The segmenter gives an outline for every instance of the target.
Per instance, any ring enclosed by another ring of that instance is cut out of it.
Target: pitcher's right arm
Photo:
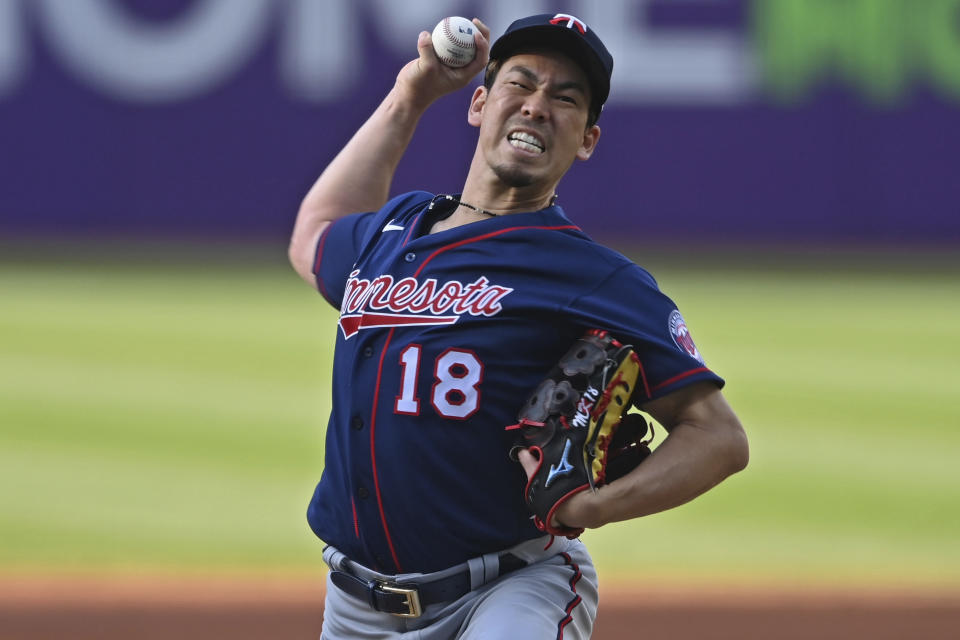
[[[475,36],[477,56],[469,65],[459,68],[447,67],[440,62],[433,50],[430,32],[420,32],[417,45],[420,56],[406,64],[398,74],[395,84],[380,105],[324,170],[303,199],[298,212],[288,250],[290,262],[299,275],[311,285],[316,286],[313,265],[317,241],[323,231],[332,221],[351,213],[377,210],[387,202],[392,178],[424,112],[439,97],[462,88],[485,67],[489,52],[489,30],[479,19],[473,19],[478,28]]]

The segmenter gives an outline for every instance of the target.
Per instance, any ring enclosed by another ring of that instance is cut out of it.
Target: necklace
[[[463,206],[482,214],[494,217],[501,215],[494,212],[472,205],[461,200],[458,200],[458,205]]]
[[[502,214],[500,214],[481,208],[463,201],[462,200],[452,196],[445,196],[450,200],[457,202],[459,205],[494,218]],[[556,202],[558,196],[555,192],[551,198],[549,206],[553,206]]]

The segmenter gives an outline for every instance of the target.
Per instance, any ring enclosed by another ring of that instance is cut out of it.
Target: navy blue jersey
[[[675,304],[659,290],[652,276],[620,254],[594,242],[554,206],[539,211],[499,216],[428,235],[432,207],[456,206],[442,197],[421,191],[397,196],[377,212],[351,215],[331,223],[319,239],[314,269],[321,294],[340,311],[333,375],[333,407],[327,430],[325,468],[309,508],[308,519],[316,535],[358,562],[386,573],[435,571],[540,535],[520,495],[526,475],[507,455],[514,435],[503,428],[516,422],[518,409],[559,358],[587,328],[604,328],[636,350],[643,365],[635,402],[639,404],[698,381],[724,382],[706,367]]]

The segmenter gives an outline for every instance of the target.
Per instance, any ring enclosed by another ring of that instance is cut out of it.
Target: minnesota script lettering
[[[453,279],[442,284],[432,277],[421,282],[413,277],[406,277],[396,281],[393,276],[385,274],[372,279],[358,278],[359,270],[355,270],[349,275],[341,307],[340,324],[344,337],[348,339],[364,328],[418,325],[435,325],[454,324],[464,313],[476,316],[494,316],[502,310],[501,302],[514,288],[492,285],[487,278],[482,276],[467,285]]]

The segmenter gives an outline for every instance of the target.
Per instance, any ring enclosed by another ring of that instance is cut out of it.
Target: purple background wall
[[[319,172],[377,104],[400,66],[412,57],[417,31],[452,13],[487,16],[496,34],[506,26],[511,2],[411,2],[406,14],[377,2],[320,1],[310,7],[298,0],[234,0],[235,11],[260,8],[263,27],[228,71],[179,97],[126,94],[90,79],[60,43],[63,32],[51,27],[59,11],[107,8],[135,32],[166,33],[189,22],[203,7],[212,10],[217,0],[72,0],[6,0],[0,15],[0,75],[0,235],[121,234],[285,238],[300,199]],[[828,60],[794,97],[776,97],[776,79],[764,74],[764,31],[756,4],[744,1],[631,2],[619,0],[601,10],[631,17],[623,31],[593,3],[559,2],[550,4],[582,16],[608,40],[617,60],[613,97],[600,122],[605,133],[593,160],[575,166],[560,187],[560,202],[585,230],[602,235],[610,230],[667,241],[775,241],[949,244],[960,243],[960,94],[920,75],[910,76],[889,100],[877,100],[865,92],[856,75],[843,75]],[[695,95],[681,88],[642,89],[642,54],[630,57],[641,32],[649,36],[718,33],[741,45],[762,68],[730,95]],[[469,90],[443,99],[432,107],[395,179],[395,191],[417,188],[453,192],[461,186],[476,136],[464,119]],[[296,19],[312,21],[319,41],[346,71],[339,92],[310,96],[292,89],[282,70]],[[960,19],[954,9],[952,54],[960,70]],[[349,54],[358,49],[343,24],[363,35],[361,59],[351,66]],[[543,2],[514,0],[513,6],[548,11]],[[390,33],[386,18],[409,22]]]

